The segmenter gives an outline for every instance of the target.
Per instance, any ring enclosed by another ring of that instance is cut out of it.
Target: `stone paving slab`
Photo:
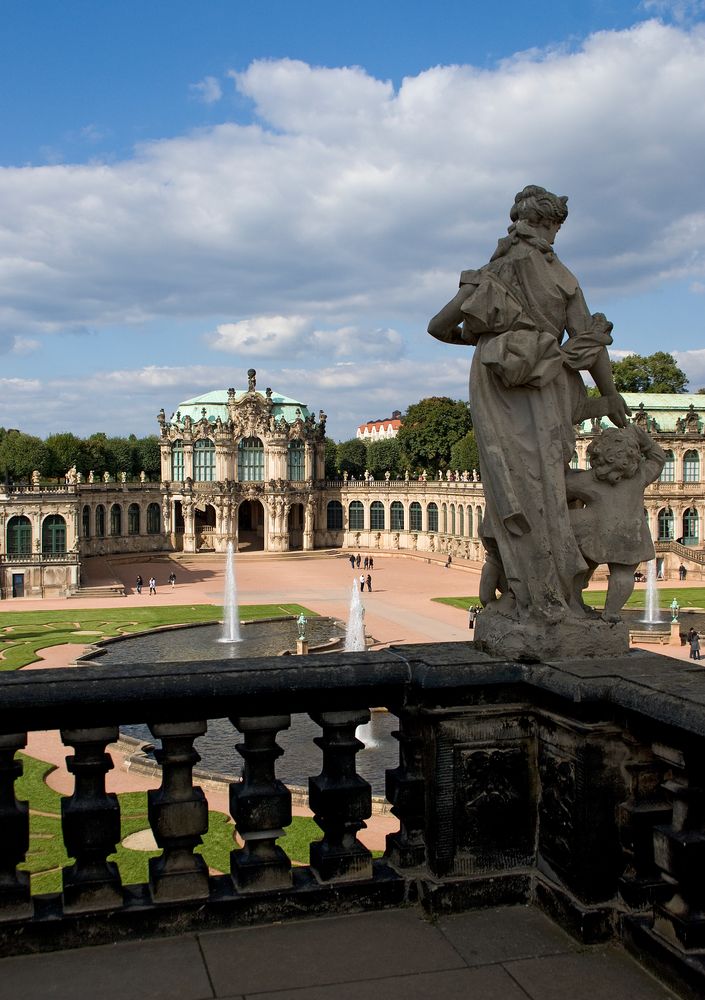
[[[3,959],[0,963],[0,997],[7,1000],[137,1000],[210,1000],[214,995],[196,937],[192,935],[178,938],[119,944]]]
[[[0,997],[15,1000],[169,1000],[436,1000],[672,1000],[674,996],[617,946],[580,946],[535,908],[517,906],[475,911],[430,922],[418,910],[402,909],[316,919],[11,958],[0,960]]]

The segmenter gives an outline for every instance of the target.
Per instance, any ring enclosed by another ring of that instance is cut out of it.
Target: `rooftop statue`
[[[486,554],[479,590],[484,612],[478,619],[476,642],[488,652],[525,659],[624,652],[629,645],[626,626],[598,616],[583,604],[580,591],[591,571],[578,543],[569,511],[566,478],[575,445],[575,425],[586,419],[606,416],[619,428],[625,428],[630,411],[614,386],[608,350],[613,325],[600,312],[591,315],[576,277],[559,260],[553,248],[554,238],[567,217],[567,199],[530,185],[513,200],[510,228],[486,266],[461,272],[459,293],[430,321],[428,332],[441,342],[475,347],[470,374],[470,403],[487,504],[481,532]],[[580,373],[588,370],[601,395],[590,398]],[[581,541],[592,552],[601,548]],[[611,606],[609,619],[618,617]]]

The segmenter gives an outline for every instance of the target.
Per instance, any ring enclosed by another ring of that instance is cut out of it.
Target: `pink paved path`
[[[443,556],[410,558],[389,553],[374,553],[373,592],[363,594],[368,635],[375,639],[375,649],[390,644],[445,641],[467,641],[470,637],[465,612],[431,601],[432,596],[476,596],[479,579],[479,566],[459,562],[446,570]],[[90,607],[126,609],[152,603],[160,605],[214,604],[219,610],[224,588],[224,556],[207,555],[141,557],[130,561],[114,562],[104,557],[88,560],[85,575],[89,583],[123,582],[127,597],[47,600],[21,599],[3,603],[1,610],[66,610]],[[352,570],[348,553],[337,551],[287,554],[250,553],[237,556],[237,582],[240,604],[302,604],[312,611],[346,620],[352,584],[362,570]],[[59,791],[71,792],[73,780],[63,765],[66,752],[56,733],[33,733],[27,746],[29,754],[60,766],[48,782]],[[124,770],[122,757],[113,751],[116,766],[107,779],[109,791],[142,790],[154,786],[154,782]],[[34,667],[58,667],[68,665],[82,649],[73,645],[50,648],[42,652],[43,660]],[[397,826],[392,816],[376,816],[369,821],[366,837],[371,848],[382,848],[384,834]],[[150,597],[146,589],[138,596],[133,587],[138,572],[146,582],[152,574],[157,580],[157,594]],[[688,659],[687,647],[647,646],[641,647],[680,659]],[[209,793],[211,807],[228,813],[227,796]],[[690,582],[666,581],[665,587],[689,587]],[[173,569],[178,580],[172,591],[166,580]],[[595,584],[596,589],[604,589],[604,582]]]

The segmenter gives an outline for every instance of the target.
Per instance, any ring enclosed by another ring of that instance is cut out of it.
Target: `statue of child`
[[[609,622],[621,621],[620,612],[634,589],[634,574],[639,562],[653,560],[655,552],[643,506],[644,488],[658,478],[666,460],[665,453],[640,426],[633,424],[623,429],[607,428],[594,438],[587,451],[591,467],[589,471],[568,470],[566,474],[567,500],[580,502],[583,506],[571,504],[570,521],[581,553],[588,565],[588,571],[578,585],[577,599],[599,564],[607,563],[610,573],[607,595],[602,619]]]

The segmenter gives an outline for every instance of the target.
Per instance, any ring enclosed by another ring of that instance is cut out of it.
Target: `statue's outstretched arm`
[[[464,316],[461,307],[464,301],[473,290],[471,286],[463,285],[453,299],[444,306],[430,321],[428,327],[429,334],[442,342],[467,346],[467,340],[463,339],[461,326]]]

